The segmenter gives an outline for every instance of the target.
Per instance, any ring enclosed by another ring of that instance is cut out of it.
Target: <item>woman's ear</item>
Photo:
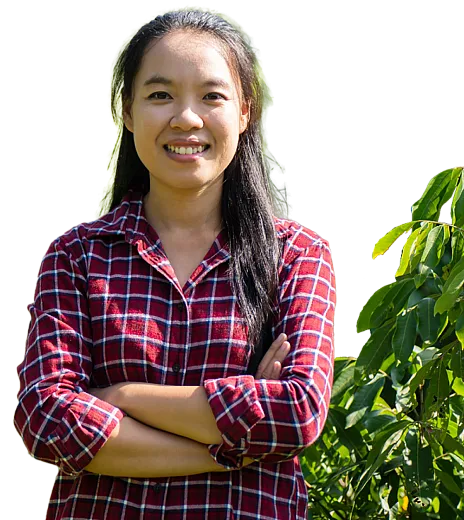
[[[240,119],[239,126],[239,132],[240,134],[244,132],[248,126],[250,113],[249,103],[245,101],[243,101],[241,109]]]
[[[123,120],[124,124],[129,131],[133,133],[133,123],[131,111],[131,107],[127,101],[123,106]]]

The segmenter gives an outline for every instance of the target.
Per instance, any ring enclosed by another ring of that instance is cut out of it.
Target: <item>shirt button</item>
[[[160,483],[155,483],[153,487],[155,492],[156,492],[160,491],[162,486],[161,485]]]
[[[180,312],[184,311],[184,304],[185,303],[181,302],[177,304],[177,307]]]
[[[173,371],[176,373],[178,373],[180,369],[180,364],[178,363],[174,363],[173,367]]]

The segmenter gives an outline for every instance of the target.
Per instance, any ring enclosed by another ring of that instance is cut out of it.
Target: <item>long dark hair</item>
[[[249,123],[247,129],[240,135],[237,149],[233,159],[225,171],[221,207],[223,224],[227,231],[231,256],[229,271],[232,287],[248,328],[248,339],[254,345],[259,339],[260,333],[272,310],[278,282],[277,271],[281,248],[276,236],[273,215],[285,216],[287,207],[285,190],[279,190],[270,179],[269,157],[265,155],[262,128],[262,115],[265,104],[270,99],[254,52],[246,35],[235,26],[218,15],[198,10],[180,10],[162,15],[142,26],[121,52],[114,67],[111,94],[112,117],[119,126],[119,134],[112,158],[115,163],[115,173],[114,182],[102,202],[102,212],[111,211],[119,204],[130,189],[147,194],[150,187],[148,171],[139,158],[135,148],[133,134],[123,125],[122,108],[133,100],[133,84],[147,46],[151,43],[174,31],[180,30],[206,33],[214,37],[226,51],[229,65],[238,78],[242,92],[242,97],[249,105]]]

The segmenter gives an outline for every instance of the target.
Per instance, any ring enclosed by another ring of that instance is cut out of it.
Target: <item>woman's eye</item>
[[[166,92],[160,91],[158,91],[153,93],[148,96],[149,99],[164,100],[169,99],[171,96]]]
[[[226,98],[222,94],[214,92],[206,95],[205,98],[209,100],[220,100],[220,99],[224,100]]]
[[[148,99],[153,99],[162,100],[169,99],[165,96],[171,96],[166,92],[154,92],[148,96]],[[218,96],[220,97],[209,98],[213,101],[217,101],[219,99],[225,99],[225,97],[217,92],[209,92],[211,93],[205,95],[205,97],[212,96]]]

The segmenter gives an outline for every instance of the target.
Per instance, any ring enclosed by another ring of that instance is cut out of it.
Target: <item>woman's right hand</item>
[[[271,379],[278,380],[280,376],[283,361],[290,350],[290,345],[285,334],[281,333],[271,345],[261,361],[256,372],[255,379]],[[254,459],[245,456],[243,459],[243,468],[254,462]]]
[[[255,379],[270,379],[279,380],[283,361],[290,350],[290,345],[285,334],[281,333],[271,345],[261,361],[256,372]]]

